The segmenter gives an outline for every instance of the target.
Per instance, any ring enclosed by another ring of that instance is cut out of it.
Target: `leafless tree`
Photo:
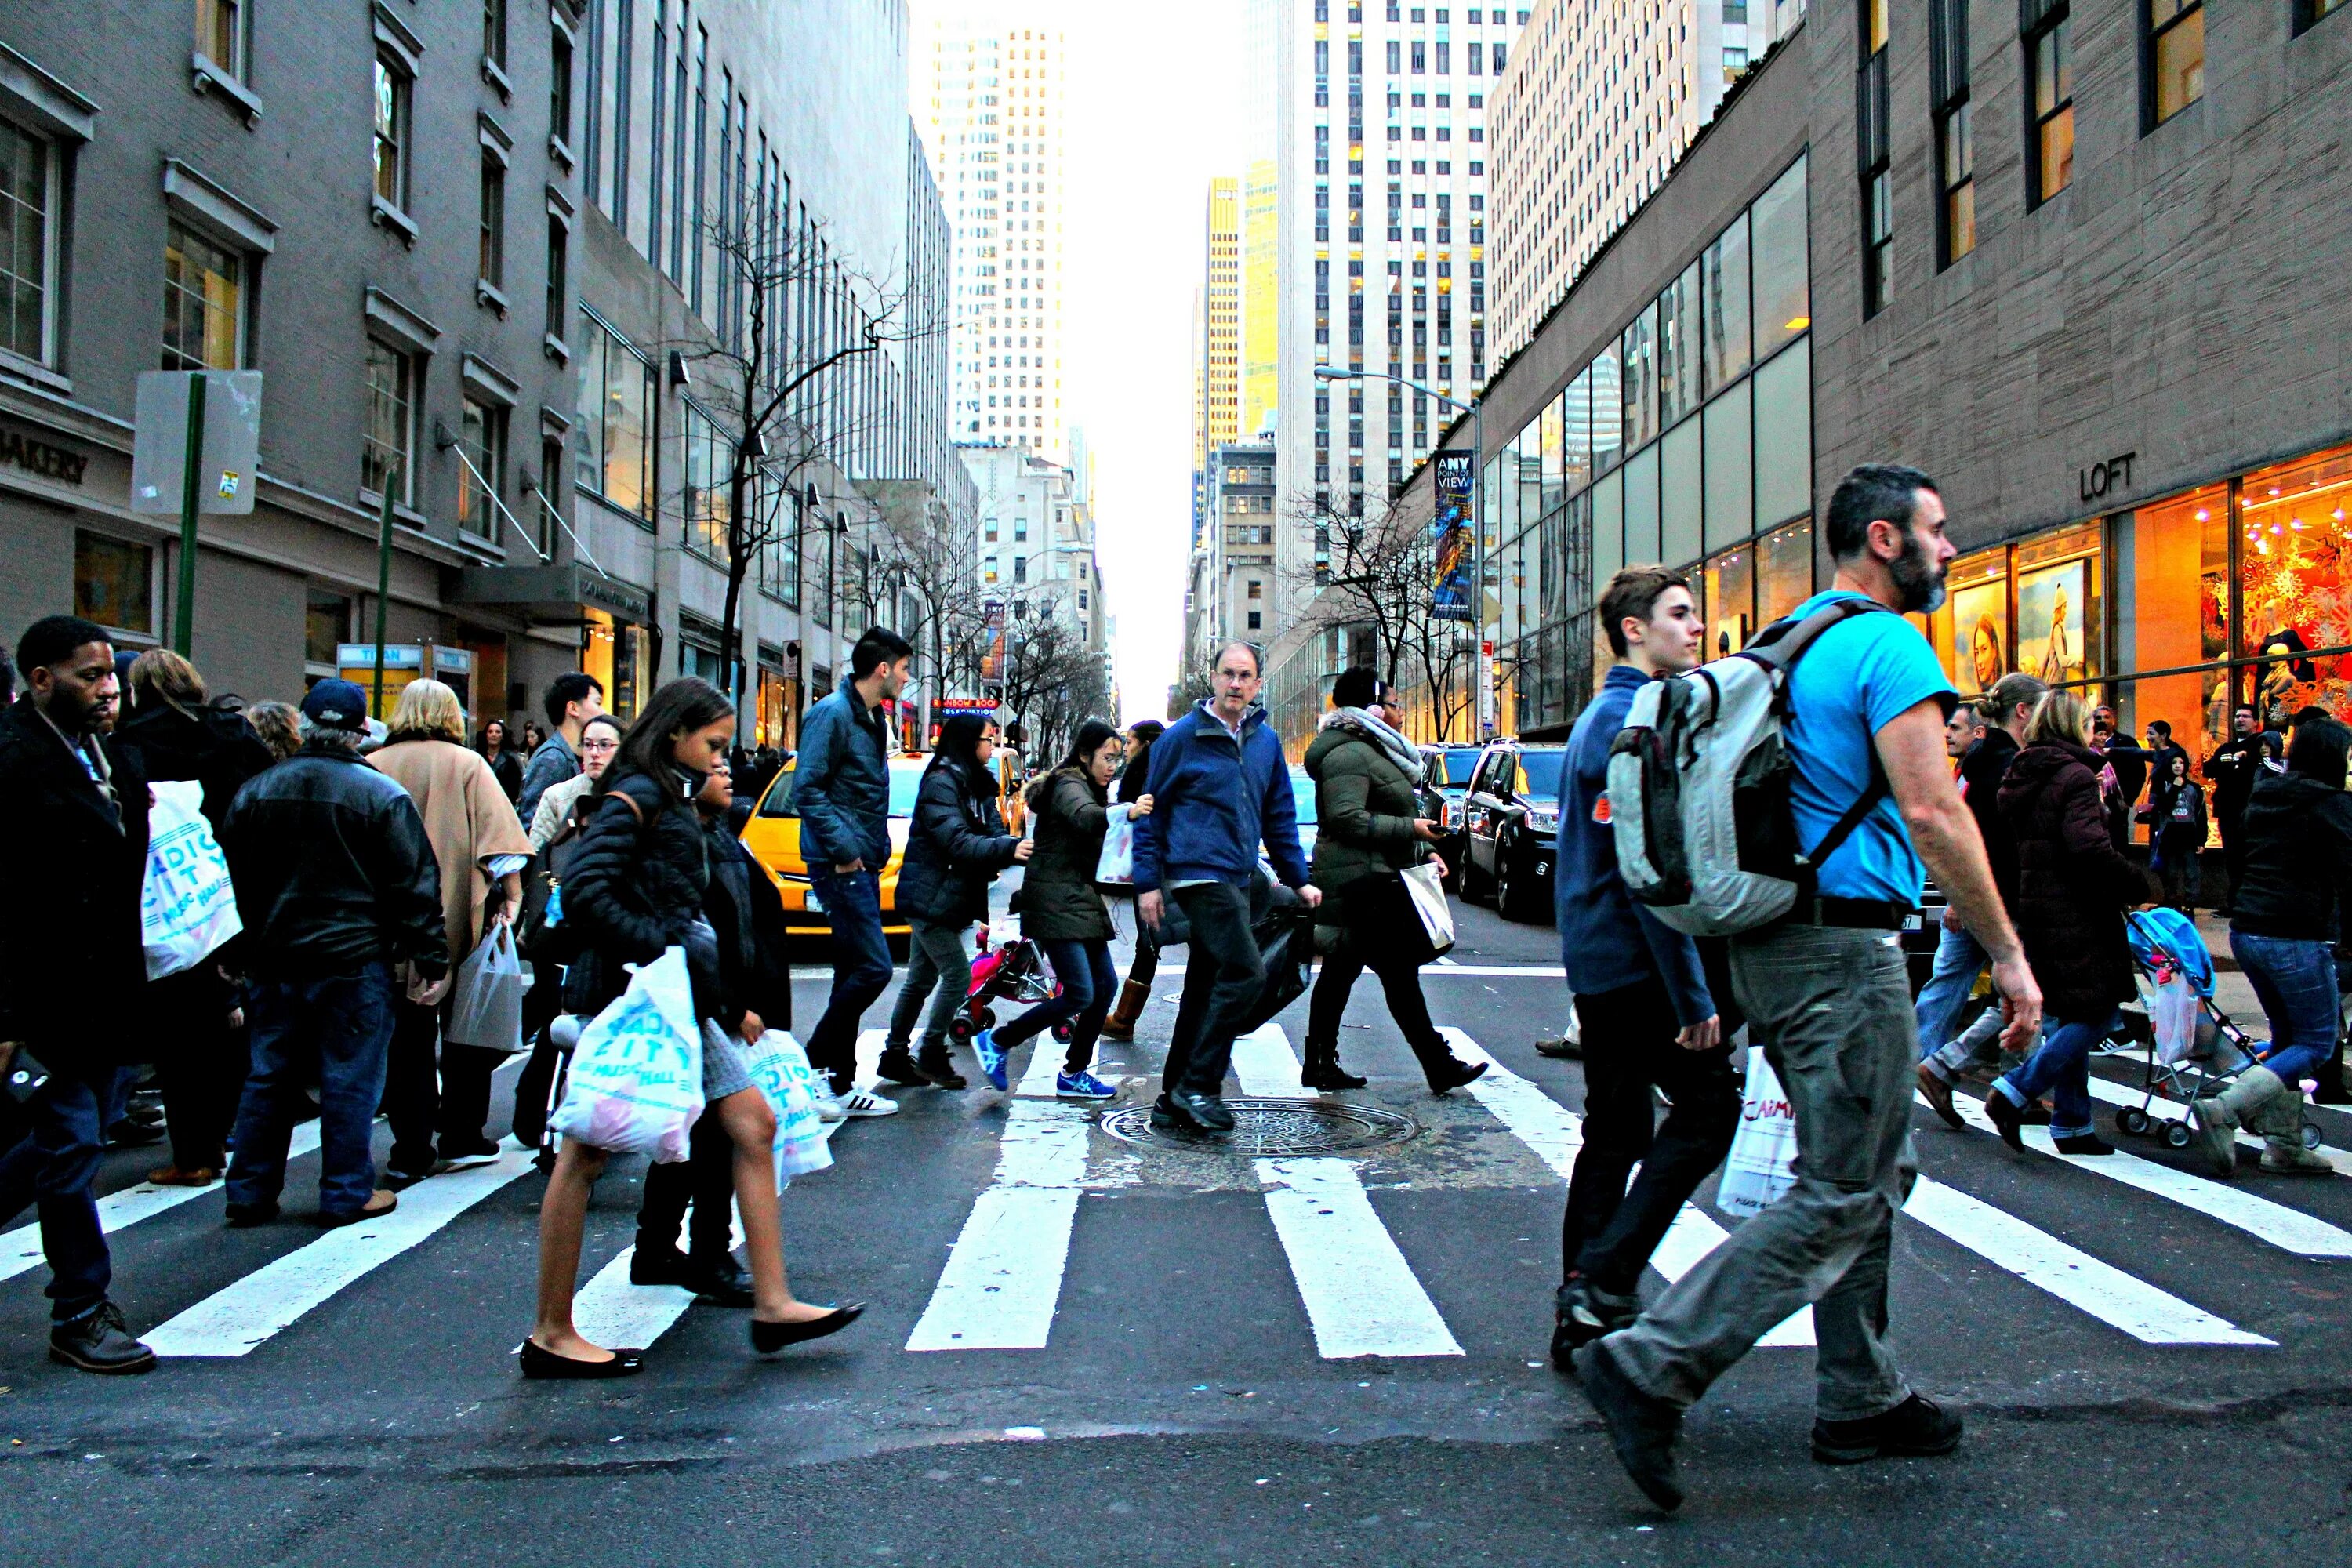
[[[1053,615],[1054,602],[1048,599],[1038,612],[1005,622],[1005,659],[999,675],[1003,685],[1003,709],[1024,724],[1030,737],[1029,757],[1042,766],[1058,760],[1078,725],[1089,717],[1116,718],[1108,712],[1109,694],[1102,659],[1067,615]]]
[[[1372,638],[1374,668],[1412,699],[1408,708],[1425,708],[1436,741],[1450,740],[1457,724],[1475,721],[1476,658],[1466,623],[1438,616],[1433,601],[1434,549],[1428,530],[1369,500],[1361,517],[1324,502],[1300,499],[1291,514],[1328,540],[1328,568],[1300,567],[1293,585],[1308,601],[1306,614],[1315,624],[1368,631]]]

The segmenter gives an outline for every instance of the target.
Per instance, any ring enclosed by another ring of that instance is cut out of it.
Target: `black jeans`
[[[1229,1068],[1237,1024],[1264,989],[1265,971],[1251,924],[1251,903],[1247,889],[1223,883],[1205,883],[1175,889],[1172,896],[1188,919],[1190,932],[1185,983],[1163,1074],[1163,1089],[1218,1094]]]
[[[1395,954],[1368,953],[1356,931],[1342,932],[1336,946],[1323,960],[1310,1000],[1307,1042],[1310,1048],[1323,1045],[1336,1049],[1342,1016],[1357,979],[1368,968],[1381,980],[1391,1015],[1424,1070],[1452,1058],[1451,1049],[1433,1024],[1419,981],[1419,965]]]
[[[147,1006],[160,1037],[173,1040],[173,1047],[158,1054],[156,1071],[163,1095],[173,1166],[183,1171],[225,1168],[226,1143],[250,1064],[250,1039],[246,1026],[231,1027],[227,1021],[236,995],[208,961],[148,984]]]
[[[562,966],[551,961],[534,963],[534,983],[523,996],[522,1037],[530,1043],[530,1056],[516,1082],[512,1125],[516,1140],[526,1147],[537,1147],[543,1134],[549,1100],[561,1054],[545,1034],[548,1026],[562,1009]]]
[[[1575,1163],[1562,1227],[1563,1281],[1580,1276],[1594,1288],[1616,1295],[1633,1295],[1651,1255],[1689,1195],[1727,1153],[1739,1114],[1742,1095],[1727,1045],[1697,1053],[1678,1047],[1671,1000],[1655,979],[1613,991],[1577,995],[1586,1085],[1582,1149]],[[1652,1087],[1663,1088],[1674,1104],[1662,1125],[1656,1122]],[[1642,1169],[1629,1192],[1627,1180],[1637,1162]]]
[[[505,1059],[505,1052],[438,1041],[443,1008],[420,1006],[402,996],[394,1003],[394,1020],[387,1067],[383,1107],[394,1134],[386,1168],[408,1174],[430,1173],[436,1163],[435,1138],[438,1133],[444,1158],[472,1152],[485,1141],[492,1073]]]
[[[636,1248],[640,1254],[665,1253],[677,1248],[680,1226],[693,1205],[688,1253],[698,1261],[711,1262],[730,1257],[734,1142],[715,1106],[707,1106],[691,1131],[688,1161],[648,1164],[638,1220]]]

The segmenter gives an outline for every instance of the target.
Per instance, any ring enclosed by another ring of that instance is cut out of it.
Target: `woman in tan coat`
[[[368,759],[408,792],[422,816],[439,869],[452,975],[478,942],[487,903],[489,921],[510,921],[520,906],[522,870],[532,849],[513,805],[484,757],[465,743],[465,716],[453,690],[442,682],[420,679],[404,688],[388,727],[388,741]],[[396,1190],[454,1164],[495,1157],[498,1146],[485,1135],[491,1075],[506,1053],[453,1043],[440,1047],[436,1094],[436,1058],[448,982],[432,987],[410,984],[396,1006],[383,1102],[394,1138],[387,1163],[386,1184]]]

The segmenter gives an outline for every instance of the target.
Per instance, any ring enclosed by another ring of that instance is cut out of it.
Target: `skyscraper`
[[[1236,181],[1229,176],[1211,180],[1206,208],[1198,329],[1193,458],[1195,471],[1204,473],[1214,449],[1235,439],[1239,433],[1241,390],[1241,239]]]
[[[1068,58],[1064,30],[1015,5],[942,9],[919,43],[916,117],[921,126],[955,236],[951,310],[954,431],[960,442],[1006,443],[1059,463],[1067,456],[1063,390],[1066,270],[1063,207]]]

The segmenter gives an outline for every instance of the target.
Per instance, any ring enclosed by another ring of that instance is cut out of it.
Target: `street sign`
[[[200,374],[206,380],[197,501],[203,514],[250,514],[254,510],[263,375],[259,371],[205,372],[142,371],[137,378],[131,501],[135,513],[171,513],[182,510],[185,483],[191,383]]]

